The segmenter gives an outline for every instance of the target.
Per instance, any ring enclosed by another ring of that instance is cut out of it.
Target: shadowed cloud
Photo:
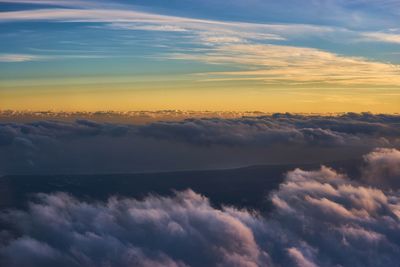
[[[158,122],[142,125],[96,122],[87,120],[65,121],[40,121],[25,123],[0,123],[1,169],[2,174],[19,173],[64,172],[71,173],[94,172],[121,172],[166,170],[235,167],[247,165],[286,162],[301,162],[305,157],[318,162],[342,159],[343,152],[350,158],[358,157],[373,148],[386,146],[399,147],[399,117],[395,115],[347,114],[337,116],[279,114],[257,117],[245,117],[233,119],[214,118],[202,119],[187,119],[182,121]],[[315,159],[309,156],[315,154]]]
[[[276,208],[269,214],[261,214],[256,211],[240,210],[234,207],[224,207],[220,210],[213,207],[207,198],[189,190],[175,193],[173,197],[148,196],[142,200],[114,197],[105,202],[89,202],[72,197],[65,193],[39,194],[26,211],[11,210],[3,212],[0,217],[2,221],[15,225],[15,231],[3,231],[0,249],[0,262],[8,266],[29,266],[33,265],[48,266],[147,266],[357,266],[395,266],[399,260],[400,242],[400,200],[397,189],[388,190],[378,189],[364,180],[356,181],[332,169],[322,166],[319,170],[307,171],[297,169],[287,173],[285,181],[269,197]],[[376,150],[366,156],[367,169],[371,167],[370,157],[375,157],[376,153],[384,153],[384,150]],[[376,178],[385,180],[388,171],[375,171]]]

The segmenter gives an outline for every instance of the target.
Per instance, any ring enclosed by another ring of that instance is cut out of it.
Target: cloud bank
[[[332,169],[322,166],[319,170],[307,171],[297,169],[287,173],[285,181],[269,197],[275,208],[271,214],[261,214],[256,211],[240,210],[234,207],[224,207],[220,210],[213,207],[207,198],[189,190],[177,193],[172,197],[149,196],[142,200],[113,197],[106,202],[89,202],[77,199],[63,193],[51,194],[38,194],[27,210],[2,212],[0,219],[15,226],[15,231],[3,231],[0,249],[0,263],[5,266],[181,266],[396,266],[400,259],[400,198],[398,187],[390,190],[380,189],[369,183],[369,179],[356,181]],[[384,170],[375,170],[375,178],[384,181],[391,178],[386,175],[392,171],[397,173],[400,160],[396,155],[400,150],[378,149],[365,156],[365,169],[374,168],[376,158],[390,158],[393,163]]]
[[[397,125],[398,116],[393,116],[365,114],[354,114],[350,113],[345,115],[336,117],[322,116],[309,116],[285,114],[278,114],[253,118],[246,118],[226,120],[222,119],[188,119],[181,122],[157,122],[144,126],[139,129],[139,134],[156,138],[169,139],[201,144],[250,145],[270,145],[279,143],[288,144],[297,144],[330,146],[337,145],[359,145],[370,138],[373,143],[382,145],[386,142],[390,142],[387,138],[391,139],[396,137],[400,132]]]
[[[130,172],[134,171],[191,169],[235,167],[254,164],[300,162],[305,158],[319,162],[353,158],[358,157],[376,147],[399,147],[399,115],[388,115],[356,114],[350,113],[338,116],[275,114],[267,116],[226,119],[222,118],[188,119],[181,121],[159,122],[141,125],[96,122],[87,120],[65,121],[41,121],[22,123],[0,123],[0,174],[48,172],[66,173]]]

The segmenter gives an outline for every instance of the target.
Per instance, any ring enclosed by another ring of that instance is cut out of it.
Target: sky
[[[0,0],[0,109],[23,110],[86,111],[111,110],[119,111],[136,110],[201,110],[283,112],[351,112],[400,113],[400,2],[396,0],[319,0],[312,1],[286,0],[279,1],[243,0],[132,1],[39,0]]]

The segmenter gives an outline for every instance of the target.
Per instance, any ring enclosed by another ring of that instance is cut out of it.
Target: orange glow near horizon
[[[390,113],[400,113],[400,95],[397,90],[385,89],[374,89],[346,88],[338,90],[326,88],[317,89],[294,88],[284,89],[266,85],[249,88],[243,86],[229,87],[216,87],[210,86],[201,88],[202,84],[193,84],[197,87],[181,89],[185,84],[177,85],[177,89],[172,89],[173,85],[164,87],[165,89],[155,88],[137,89],[137,86],[122,85],[104,85],[76,87],[60,86],[55,89],[48,87],[42,87],[31,91],[30,88],[21,87],[0,92],[0,109],[42,111],[42,110],[65,111],[89,111],[110,110],[119,111],[142,110],[185,110],[238,111],[283,112],[306,113],[357,112]]]

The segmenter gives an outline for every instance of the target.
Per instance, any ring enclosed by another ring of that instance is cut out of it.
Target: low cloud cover
[[[396,266],[400,260],[400,198],[398,186],[387,189],[376,186],[376,181],[387,182],[400,179],[398,168],[400,164],[399,151],[394,149],[378,149],[365,156],[364,170],[374,170],[374,181],[368,176],[355,180],[345,174],[323,166],[313,172],[296,169],[287,173],[285,180],[276,191],[268,196],[275,208],[271,213],[263,214],[256,211],[240,210],[234,207],[214,208],[207,198],[189,190],[177,193],[171,197],[151,195],[142,200],[114,197],[105,202],[93,202],[77,199],[64,193],[48,194],[38,194],[27,210],[15,210],[3,212],[0,217],[2,221],[14,226],[14,230],[1,232],[0,263],[4,266],[214,266]],[[382,168],[375,168],[378,160],[389,162]]]
[[[249,117],[228,120],[220,119],[188,119],[181,122],[157,122],[140,128],[139,133],[145,136],[205,145],[212,144],[235,145],[254,145],[269,146],[273,144],[308,145],[318,146],[359,145],[367,140],[375,144],[382,145],[391,141],[387,140],[397,138],[400,132],[400,117],[388,115],[356,114],[349,113],[342,116],[313,116],[286,114],[278,114],[253,118]]]
[[[73,122],[50,120],[20,123],[13,122],[0,124],[0,174],[21,173],[61,172],[65,173],[100,172],[121,172],[213,168],[235,167],[255,164],[301,162],[306,158],[313,162],[330,161],[358,157],[376,147],[399,147],[400,117],[396,115],[373,115],[368,113],[360,114],[349,113],[337,116],[279,114],[257,117],[247,117],[227,119],[220,118],[188,119],[182,121],[156,122],[143,125],[97,122],[86,120],[77,120]]]

